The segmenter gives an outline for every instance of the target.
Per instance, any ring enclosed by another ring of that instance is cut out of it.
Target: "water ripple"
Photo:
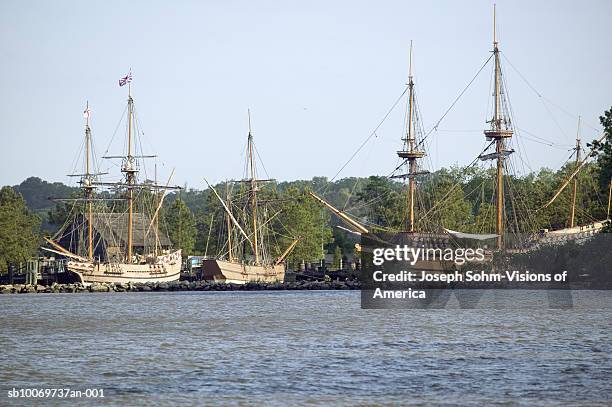
[[[577,306],[573,309],[471,310],[414,310],[409,312],[359,309],[359,292],[249,292],[137,293],[126,295],[78,295],[72,294],[1,296],[0,337],[0,387],[4,403],[7,389],[37,387],[104,388],[103,405],[146,405],[157,404],[196,405],[209,404],[240,405],[398,405],[515,405],[519,398],[524,405],[608,405],[612,391],[612,349],[610,308],[601,307],[602,301],[612,306],[612,296],[607,292],[580,292],[582,301],[590,295],[599,307]],[[44,405],[60,405],[62,400],[45,400]],[[77,404],[89,405],[91,400],[76,400]]]

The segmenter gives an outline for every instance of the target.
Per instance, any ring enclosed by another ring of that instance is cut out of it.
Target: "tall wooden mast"
[[[578,182],[577,177],[574,177],[573,184],[572,199],[570,213],[570,228],[573,228],[575,225],[575,214],[576,204],[577,190]],[[580,121],[581,119],[579,115],[578,122],[578,126],[576,138],[576,142],[575,153],[576,151],[575,160],[575,168],[578,168],[580,161],[581,146],[580,145]]]
[[[513,132],[510,126],[510,121],[506,119],[503,110],[502,102],[503,96],[503,88],[499,49],[496,34],[496,13],[494,4],[493,21],[493,38],[494,70],[494,90],[493,117],[490,122],[492,127],[484,132],[487,140],[493,140],[495,144],[495,153],[485,156],[481,156],[482,159],[496,159],[497,163],[496,180],[496,232],[498,235],[497,245],[498,249],[504,248],[504,235],[505,231],[504,224],[504,160],[512,151],[505,148],[505,140],[512,137]]]
[[[607,210],[607,215],[606,219],[609,220],[610,220],[610,214],[612,199],[612,178],[610,179],[609,188],[609,194]]]
[[[399,157],[405,159],[408,165],[408,173],[398,177],[403,177],[408,178],[408,182],[406,228],[407,232],[415,232],[415,178],[417,174],[417,160],[423,157],[426,153],[417,150],[415,131],[415,121],[416,112],[414,90],[414,84],[412,72],[412,40],[410,46],[409,69],[409,79],[408,86],[409,94],[407,115],[408,115],[406,136],[403,140],[407,150],[397,151]]]
[[[154,254],[156,258],[158,255],[158,249],[160,241],[159,240],[159,217],[155,215],[153,221],[155,238],[154,249]],[[159,189],[154,187],[153,192],[154,190],[153,196],[154,196],[156,208],[160,206],[162,200]],[[154,185],[157,185],[157,161],[154,164]]]
[[[248,148],[250,172],[250,178],[252,199],[251,201],[252,207],[253,237],[253,241],[255,260],[255,265],[259,265],[260,261],[259,256],[257,222],[257,200],[256,196],[257,192],[257,183],[255,171],[255,166],[253,150],[253,139],[251,125],[250,110],[248,110],[248,123],[249,127],[248,140]]]
[[[92,175],[90,169],[91,139],[91,131],[89,123],[90,115],[90,110],[87,102],[86,108],[84,115],[86,119],[85,130],[86,158],[85,159],[85,172],[83,182],[83,187],[85,191],[85,196],[87,203],[88,225],[88,257],[89,261],[93,261],[93,217],[92,204],[93,194]]]
[[[139,184],[136,179],[136,175],[139,171],[138,159],[153,158],[157,157],[154,155],[136,155],[134,143],[135,130],[134,103],[131,93],[131,85],[132,77],[131,70],[127,76],[119,80],[119,86],[128,85],[128,104],[127,108],[128,112],[127,127],[127,150],[124,154],[116,156],[104,156],[101,158],[110,159],[122,159],[121,171],[125,176],[125,182],[94,182],[94,185],[126,188],[126,197],[128,213],[127,220],[127,232],[125,258],[126,263],[133,263],[133,244],[134,202],[134,190],[145,188],[153,192],[156,196],[157,208],[150,223],[149,228],[155,227],[155,242],[152,251],[155,256],[158,254],[159,245],[158,216],[163,200],[163,196],[157,197],[160,190],[180,190],[182,187],[169,185],[171,179],[174,172],[173,170],[166,185],[161,185],[157,184],[157,168],[155,164],[155,180]],[[150,248],[152,247],[145,241],[144,246]],[[143,238],[148,235],[148,230],[146,231]]]
[[[132,153],[132,137],[133,115],[133,100],[131,96],[131,83],[128,83],[128,124],[127,155],[124,160],[124,164],[122,170],[126,175],[128,209],[127,240],[127,257],[126,261],[131,264],[132,260],[133,230],[133,189],[135,182],[135,175],[137,171],[135,163],[135,158]]]
[[[609,194],[607,210],[607,217],[606,219],[610,220],[610,212],[612,200],[612,178],[610,179],[609,190]]]
[[[412,43],[411,41],[409,64],[409,107],[408,130],[408,140],[409,150],[412,154],[414,150],[413,118],[414,87],[412,72]],[[409,231],[414,232],[414,176],[409,176],[409,192],[408,196],[409,204]],[[416,159],[409,159],[409,169],[410,175],[416,171]]]
[[[232,237],[231,220],[228,214],[226,217],[227,229],[228,257],[229,262],[233,262],[233,254]],[[226,203],[227,207],[231,209],[231,203],[229,191],[229,185],[227,181],[226,182]]]

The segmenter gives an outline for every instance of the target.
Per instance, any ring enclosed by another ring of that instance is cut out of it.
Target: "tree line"
[[[373,176],[365,178],[350,177],[330,182],[326,177],[316,177],[310,180],[274,182],[261,187],[259,198],[275,203],[275,217],[268,222],[274,237],[270,244],[274,255],[280,254],[297,236],[300,240],[287,260],[291,263],[320,260],[326,254],[352,254],[359,237],[339,227],[343,224],[309,195],[309,190],[319,194],[337,208],[346,212],[373,230],[402,230],[406,228],[407,210],[407,193],[404,183],[386,177]],[[494,205],[495,185],[493,168],[455,166],[438,170],[419,179],[416,212],[416,229],[429,232],[439,231],[441,227],[471,233],[490,233],[495,231]],[[38,254],[42,236],[54,233],[65,221],[69,211],[68,203],[53,203],[48,197],[79,196],[79,189],[59,183],[50,183],[31,176],[17,186],[0,188],[0,271],[6,270],[8,263],[18,263]],[[571,188],[567,188],[551,206],[543,206],[574,170],[576,165],[571,161],[558,170],[543,169],[520,176],[508,175],[504,180],[506,198],[505,219],[508,230],[514,232],[564,228],[569,225]],[[215,255],[224,249],[224,209],[211,190],[189,189],[167,195],[160,211],[160,228],[167,233],[174,245],[186,254]],[[601,141],[587,145],[594,148],[594,159],[579,172],[575,225],[606,219],[609,189],[612,178],[612,108],[600,118],[606,137]],[[226,188],[225,184],[215,186],[221,192]]]

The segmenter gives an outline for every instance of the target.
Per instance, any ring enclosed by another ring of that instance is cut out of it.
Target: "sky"
[[[150,179],[156,164],[159,180],[167,179],[174,169],[172,183],[202,190],[205,178],[212,183],[243,177],[248,126],[247,109],[251,110],[252,131],[261,162],[259,173],[281,181],[323,176],[333,178],[377,126],[406,87],[410,44],[412,40],[415,89],[425,132],[433,128],[490,55],[492,44],[492,1],[231,1],[63,1],[1,0],[0,5],[0,138],[0,185],[16,185],[29,176],[74,184],[66,175],[78,170],[84,135],[83,109],[88,101],[92,111],[91,123],[96,156],[121,154],[125,146],[125,126],[121,122],[127,99],[127,87],[118,87],[118,79],[132,70],[132,90],[139,122],[139,152],[159,155],[142,169]],[[583,117],[580,133],[584,144],[600,134],[599,116],[612,105],[611,61],[612,1],[497,1],[498,38],[515,128],[513,169],[520,174],[544,167],[557,168],[569,158],[577,131],[578,116]],[[432,171],[444,166],[470,164],[486,144],[483,134],[490,109],[492,65],[488,64],[428,138],[426,166]],[[396,150],[401,149],[405,101],[400,102],[375,133],[336,177],[387,175],[397,166]],[[100,159],[99,169],[118,177],[117,162]]]

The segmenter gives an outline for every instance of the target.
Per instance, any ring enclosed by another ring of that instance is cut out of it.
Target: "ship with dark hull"
[[[605,221],[594,221],[588,224],[576,225],[576,203],[577,175],[592,155],[592,150],[581,157],[581,145],[578,136],[574,150],[575,163],[573,170],[550,200],[542,208],[528,208],[525,212],[528,216],[551,205],[568,187],[572,187],[567,227],[554,230],[528,229],[528,220],[517,219],[516,211],[510,214],[507,208],[516,208],[512,191],[508,191],[510,162],[510,158],[515,152],[511,145],[515,130],[505,80],[502,74],[501,53],[496,32],[496,19],[494,7],[493,20],[493,49],[485,64],[493,63],[491,115],[487,122],[489,126],[484,132],[486,146],[468,167],[472,167],[479,162],[492,162],[494,188],[491,198],[494,228],[487,230],[488,226],[476,225],[478,232],[452,230],[442,223],[436,212],[443,208],[446,200],[459,185],[454,185],[436,195],[436,200],[427,207],[417,197],[422,180],[429,173],[423,166],[425,140],[431,131],[426,134],[423,130],[414,91],[415,85],[412,73],[412,42],[410,46],[410,67],[406,93],[407,97],[403,148],[397,152],[399,164],[388,178],[404,180],[406,203],[403,208],[403,224],[400,229],[375,224],[335,207],[322,196],[312,193],[313,197],[341,219],[346,226],[345,230],[358,235],[378,234],[379,243],[384,248],[391,244],[407,245],[411,247],[436,248],[478,247],[484,250],[486,263],[491,263],[496,253],[513,254],[536,250],[543,245],[588,239],[603,229]],[[419,261],[410,269],[427,271],[433,273],[455,271],[457,265],[447,261]],[[459,98],[457,98],[442,118],[450,111]],[[422,206],[419,213],[416,207],[419,202]],[[442,119],[431,130],[436,129]],[[604,133],[598,141],[604,140]],[[400,174],[396,172],[400,170],[406,170]],[[612,181],[610,188],[612,197]]]
[[[279,256],[274,256],[270,247],[267,243],[271,232],[268,226],[273,217],[269,215],[266,206],[269,202],[260,200],[258,196],[263,185],[275,181],[271,179],[258,179],[257,172],[254,141],[251,128],[249,111],[249,128],[247,140],[247,157],[245,178],[229,183],[239,191],[233,197],[230,188],[226,188],[226,197],[222,198],[215,188],[207,182],[208,186],[219,201],[224,210],[225,234],[226,243],[222,252],[212,258],[201,260],[202,277],[206,280],[238,284],[244,284],[250,282],[263,282],[268,283],[283,282],[285,278],[285,260],[300,240],[292,237],[292,241]]]

